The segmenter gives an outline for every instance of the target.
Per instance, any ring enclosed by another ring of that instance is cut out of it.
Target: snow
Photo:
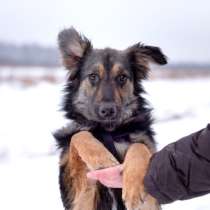
[[[44,210],[48,209],[55,210],[62,209],[62,204],[60,198],[58,182],[58,154],[52,134],[52,132],[67,122],[62,116],[64,114],[59,111],[61,100],[63,83],[56,84],[40,82],[37,86],[23,87],[21,85],[4,83],[0,84],[0,178],[0,209],[4,210],[19,209],[35,209]],[[153,113],[156,119],[154,126],[159,149],[171,142],[200,129],[206,126],[210,118],[210,99],[208,91],[210,88],[210,77],[205,79],[183,80],[157,80],[145,82],[145,87],[148,93],[146,96],[154,108]],[[163,210],[175,210],[179,209],[202,210],[206,210],[210,209],[209,195],[192,200],[181,202],[176,202],[172,204],[163,206]]]

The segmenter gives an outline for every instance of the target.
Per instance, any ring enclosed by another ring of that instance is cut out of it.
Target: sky
[[[73,0],[0,0],[0,24],[1,28],[0,33],[0,41],[10,42],[19,44],[28,43],[35,43],[47,46],[57,46],[57,35],[60,30],[68,27],[73,26],[90,39],[96,48],[106,47],[109,46],[115,48],[123,49],[135,43],[140,42],[161,47],[163,51],[169,58],[169,62],[203,62],[210,63],[210,0],[119,0]]]

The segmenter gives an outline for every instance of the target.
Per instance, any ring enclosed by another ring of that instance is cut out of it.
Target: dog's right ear
[[[75,77],[77,73],[78,67],[79,64],[86,54],[92,47],[91,42],[84,36],[80,34],[72,27],[69,29],[65,29],[59,33],[58,38],[59,49],[60,49],[63,61],[64,66],[69,70],[70,70],[70,78],[72,81]]]

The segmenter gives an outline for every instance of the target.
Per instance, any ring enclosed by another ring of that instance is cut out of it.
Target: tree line
[[[45,47],[35,44],[21,45],[17,45],[6,43],[4,43],[0,42],[0,65],[13,66],[37,66],[52,67],[56,67],[60,65],[59,60],[59,54],[57,49],[52,47]]]

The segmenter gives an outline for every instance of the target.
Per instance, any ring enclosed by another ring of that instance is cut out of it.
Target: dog
[[[58,43],[63,63],[68,72],[67,80],[64,92],[64,96],[62,108],[65,112],[66,118],[72,121],[69,124],[53,133],[58,145],[61,150],[60,161],[60,172],[59,179],[61,196],[65,210],[159,210],[160,207],[157,201],[145,191],[143,182],[148,166],[151,155],[156,151],[154,136],[152,125],[151,109],[143,96],[145,92],[142,86],[141,81],[147,78],[151,62],[161,65],[167,64],[167,59],[159,47],[149,46],[139,43],[122,50],[117,50],[109,48],[101,49],[94,49],[90,41],[84,36],[71,27],[60,32],[58,36]],[[89,171],[115,166],[121,163],[123,164],[123,185],[122,189],[112,189],[104,186],[97,182],[87,179],[86,174]]]

